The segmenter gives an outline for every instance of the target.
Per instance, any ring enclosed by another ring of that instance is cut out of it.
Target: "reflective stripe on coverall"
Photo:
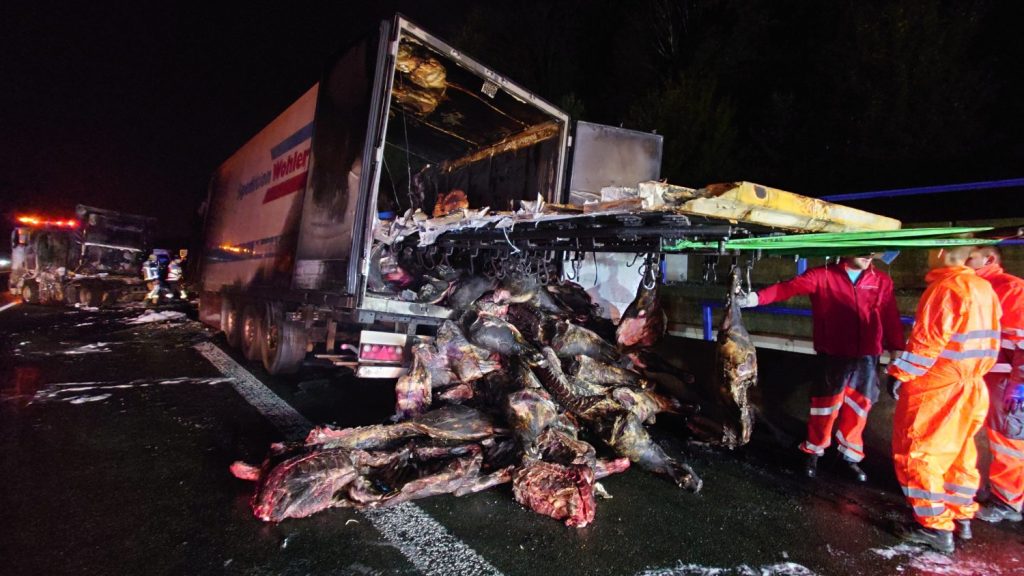
[[[999,329],[1000,305],[991,285],[964,265],[932,269],[925,277],[928,285],[918,305],[915,322],[906,350],[889,368],[889,372],[902,382],[894,416],[893,449],[896,475],[918,522],[928,528],[952,531],[955,519],[972,519],[978,506],[973,500],[980,482],[974,436],[982,427],[988,407],[988,393],[982,377],[994,366],[999,348]]]
[[[992,496],[1019,511],[1024,503],[1024,414],[1008,414],[1004,407],[1003,399],[1006,388],[1024,382],[1024,326],[1024,279],[1005,273],[1000,264],[990,264],[975,270],[979,276],[990,282],[999,299],[1002,310],[1001,325],[1001,347],[996,366],[984,377],[989,389],[991,402],[985,428],[990,447],[991,461],[988,480]]]
[[[819,354],[816,359],[823,364],[820,370],[822,376],[812,386],[806,441],[800,444],[799,448],[806,453],[822,455],[831,442],[832,429],[835,424],[839,452],[849,461],[860,462],[864,457],[862,433],[866,425],[868,414],[879,393],[878,367],[878,356],[864,356],[857,358],[845,358]]]

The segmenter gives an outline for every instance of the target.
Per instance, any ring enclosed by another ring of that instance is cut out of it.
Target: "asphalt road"
[[[342,508],[274,525],[257,520],[248,506],[254,485],[232,478],[227,469],[234,460],[261,461],[271,443],[296,436],[310,424],[360,425],[380,423],[393,411],[391,381],[359,381],[333,369],[307,368],[294,377],[275,378],[225,352],[220,338],[186,316],[132,325],[143,310],[85,311],[15,305],[0,314],[0,574],[507,574],[737,575],[1024,574],[1024,525],[975,525],[975,538],[949,557],[899,543],[891,530],[910,517],[885,461],[875,457],[868,485],[854,485],[827,461],[820,478],[811,482],[795,472],[800,421],[760,426],[751,445],[731,454],[687,441],[679,421],[663,417],[653,431],[665,447],[687,460],[705,480],[700,495],[685,493],[664,479],[634,468],[602,481],[614,498],[598,502],[595,523],[579,530],[519,507],[507,485],[460,498],[440,496],[369,514]],[[790,378],[800,355],[766,352],[760,355],[763,382],[769,388]],[[707,345],[679,340],[670,344],[699,367]]]

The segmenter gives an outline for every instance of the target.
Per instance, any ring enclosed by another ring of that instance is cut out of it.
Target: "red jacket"
[[[798,295],[809,295],[812,307],[814,348],[817,352],[842,357],[855,357],[881,354],[883,350],[902,350],[904,346],[904,333],[895,299],[892,280],[888,275],[872,266],[862,272],[855,284],[850,281],[844,265],[839,264],[813,268],[791,280],[770,286],[757,292],[759,306],[785,300]]]

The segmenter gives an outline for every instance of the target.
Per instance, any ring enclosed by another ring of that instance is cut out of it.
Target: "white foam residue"
[[[105,400],[112,395],[108,393],[94,396],[80,396],[69,399],[71,404],[81,404],[89,402],[93,402]]]
[[[134,325],[173,320],[180,320],[186,317],[184,313],[176,311],[169,311],[157,312],[153,310],[148,310],[141,315],[125,322]]]
[[[638,576],[816,576],[813,571],[797,563],[789,562],[759,566],[741,565],[729,568],[706,566],[694,564],[684,564],[680,562],[676,566],[657,569],[648,569],[638,574]]]
[[[902,557],[906,558],[906,567],[925,572],[929,574],[943,576],[970,576],[981,574],[997,576],[1005,573],[1000,566],[971,559],[960,559],[944,554],[928,550],[924,547],[908,544],[900,544],[894,547],[870,549],[874,553],[887,559]],[[904,566],[899,566],[896,570],[903,571]]]
[[[111,343],[98,342],[96,343],[88,344],[62,352],[64,354],[74,355],[94,353],[103,353],[112,351],[107,347]]]
[[[97,390],[119,390],[167,385],[193,384],[204,385],[213,385],[233,382],[232,378],[220,377],[192,378],[188,377],[179,377],[168,379],[139,379],[128,381],[98,381],[50,383],[36,392],[33,398],[35,402],[58,401],[70,401],[75,404],[74,399],[80,398],[79,393]]]
[[[999,566],[974,560],[958,560],[936,552],[926,552],[911,558],[909,562],[910,567],[935,575],[964,576],[971,576],[982,574],[989,576],[997,576],[1004,573]]]

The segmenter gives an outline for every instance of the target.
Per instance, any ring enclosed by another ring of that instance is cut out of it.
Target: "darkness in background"
[[[1024,46],[1017,34],[1024,4],[996,0],[808,3],[797,0],[645,0],[633,3],[598,0],[540,1],[396,0],[377,2],[315,2],[228,6],[217,3],[140,3],[6,2],[0,10],[0,168],[0,239],[7,239],[12,213],[37,210],[69,218],[77,202],[159,217],[158,242],[176,247],[198,233],[198,209],[214,168],[318,80],[326,58],[396,10],[580,119],[664,134],[664,178],[690,187],[739,178],[811,195],[1021,177],[1024,125]],[[852,204],[913,220],[1018,216],[1017,190],[944,195],[924,199]]]

